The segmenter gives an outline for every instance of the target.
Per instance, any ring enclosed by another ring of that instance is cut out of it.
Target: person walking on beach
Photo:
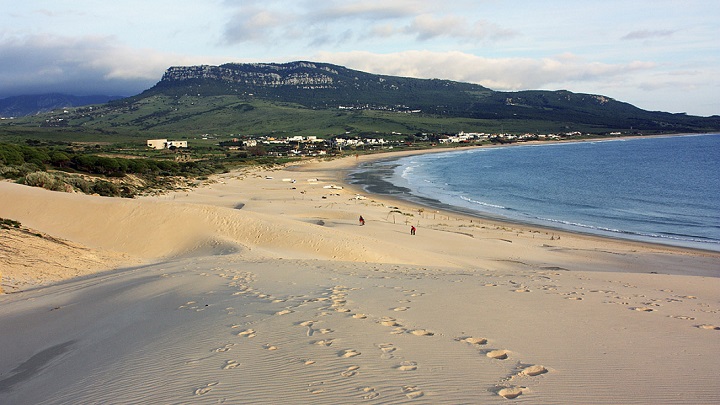
[[[359,224],[362,225],[360,226],[365,225],[365,221],[363,217],[361,215],[359,218]]]
[[[410,233],[411,235],[415,235],[416,233],[416,228],[413,226],[411,226]]]

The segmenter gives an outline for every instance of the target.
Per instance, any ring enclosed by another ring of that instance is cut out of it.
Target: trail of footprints
[[[253,273],[241,272],[236,274],[221,273],[220,276],[230,280],[228,286],[236,289],[232,296],[246,296],[262,299],[272,303],[281,303],[299,299],[299,305],[310,303],[319,303],[317,316],[327,316],[337,313],[359,320],[371,321],[383,327],[387,327],[390,334],[408,334],[423,338],[431,338],[436,335],[433,331],[421,328],[411,329],[405,328],[398,319],[390,316],[374,317],[347,309],[347,295],[353,289],[339,285],[328,290],[326,295],[315,298],[299,297],[277,298],[254,289],[251,284],[255,279]],[[489,391],[507,399],[513,399],[527,392],[527,388],[519,384],[519,379],[535,377],[547,373],[548,369],[541,365],[519,363],[511,375],[501,378],[498,383],[488,388]],[[350,348],[335,348],[336,339],[332,337],[333,329],[327,328],[316,328],[317,321],[309,320],[292,324],[303,329],[305,337],[311,337],[309,344],[334,351],[338,358],[350,360],[364,354],[357,350]],[[489,361],[506,361],[515,356],[512,351],[504,349],[486,349],[488,339],[469,336],[453,338],[457,342],[468,345],[474,348]],[[226,353],[246,339],[254,340],[258,335],[257,330],[247,327],[249,324],[231,324],[232,334],[240,341],[229,343],[210,350],[216,353]],[[376,346],[380,360],[394,361],[398,347],[390,343],[377,343]],[[389,368],[401,373],[412,373],[421,367],[420,363],[410,360],[395,361]],[[410,400],[420,398],[426,395],[422,388],[416,385],[404,385],[399,388],[399,393]],[[381,394],[377,387],[364,386],[356,388],[360,399],[369,400],[379,398]],[[307,394],[312,395],[322,395],[326,390],[325,381],[313,381],[307,384]],[[358,364],[349,364],[338,374],[342,378],[353,378],[363,371]],[[205,395],[221,382],[215,381],[194,389],[194,395]],[[232,370],[242,366],[238,360],[226,359],[220,365],[221,370]],[[189,301],[177,309],[201,311],[206,307],[194,301]],[[268,342],[257,345],[262,349],[270,352],[279,351],[281,347]],[[273,316],[285,316],[295,313],[292,305],[275,312]],[[309,358],[301,358],[297,360],[305,366],[313,366],[317,361]],[[387,309],[394,312],[402,312],[410,310],[410,306],[404,305]],[[407,296],[416,297],[423,294],[413,290],[402,290]],[[530,290],[523,285],[519,284],[517,290]],[[227,308],[229,314],[233,314],[233,308]]]
[[[514,385],[515,380],[526,377],[534,377],[547,373],[548,369],[541,365],[519,364],[515,373],[509,377],[505,377],[489,390],[507,399],[513,399],[528,391],[526,387]],[[468,336],[453,339],[477,348],[479,352],[492,361],[502,361],[511,357],[512,351],[502,349],[486,350],[481,348],[489,342],[486,338],[480,338]],[[420,337],[433,337],[435,333],[427,329],[406,329],[399,320],[390,316],[383,316],[373,320],[378,324],[384,327],[391,328],[389,334],[409,334]],[[353,319],[365,320],[370,317],[366,314],[354,312],[345,307],[348,289],[342,286],[335,286],[330,297],[331,305],[327,309],[349,314]],[[395,358],[394,354],[398,349],[393,343],[379,343],[375,345],[378,349],[382,360],[391,360]],[[406,385],[401,387],[401,392],[409,399],[416,399],[424,396],[425,392],[419,387],[415,385]],[[393,365],[392,369],[402,372],[414,372],[421,366],[416,361],[404,360]],[[362,387],[358,389],[363,393],[362,399],[373,399],[380,396],[375,387]],[[351,349],[346,349],[338,352],[338,357],[349,358],[361,355],[358,351]],[[360,370],[360,366],[351,366],[340,374],[344,377],[350,377],[356,375]],[[333,339],[313,340],[314,345],[328,346],[332,345]],[[389,308],[395,312],[403,312],[409,310],[408,306]],[[407,294],[414,297],[423,295],[413,290],[402,290]],[[307,321],[299,324],[311,328],[314,321]]]

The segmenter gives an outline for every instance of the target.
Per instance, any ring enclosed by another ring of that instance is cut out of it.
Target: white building
[[[168,140],[166,139],[154,139],[152,140],[147,140],[147,147],[149,147],[155,149],[164,149],[166,144]]]
[[[146,145],[151,148],[156,149],[167,149],[172,147],[179,148],[187,148],[187,141],[170,141],[166,139],[155,139],[151,140],[147,140]]]
[[[177,148],[187,148],[187,141],[169,141],[167,142],[166,143],[166,148],[176,147]]]

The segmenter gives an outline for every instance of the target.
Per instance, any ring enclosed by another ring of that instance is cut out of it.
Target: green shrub
[[[66,183],[75,189],[80,191],[86,194],[91,193],[92,188],[92,184],[86,180],[80,177],[70,176],[72,177],[66,177],[65,180]]]
[[[55,191],[65,191],[66,189],[64,182],[51,174],[46,172],[38,172],[30,173],[25,176],[24,180],[24,184],[31,186],[44,188],[45,189]]]
[[[12,179],[16,179],[23,176],[20,175],[20,173],[19,168],[16,166],[0,166],[0,178]]]
[[[120,196],[120,191],[118,186],[113,183],[103,180],[98,180],[93,184],[91,188],[91,192],[98,194],[102,196]]]

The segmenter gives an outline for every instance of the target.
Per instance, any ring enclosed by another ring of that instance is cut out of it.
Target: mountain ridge
[[[568,120],[590,125],[657,130],[675,127],[691,130],[692,121],[713,120],[712,126],[720,126],[720,116],[701,117],[657,111],[648,111],[604,95],[576,93],[565,90],[548,91],[542,90],[528,90],[512,92],[495,91],[477,84],[438,79],[421,79],[373,74],[326,63],[299,61],[280,64],[271,63],[225,64],[217,66],[207,65],[185,67],[177,66],[169,68],[157,84],[140,95],[161,93],[211,95],[241,95],[298,103],[309,108],[336,108],[343,105],[405,106],[409,109],[443,116],[485,119]]]

